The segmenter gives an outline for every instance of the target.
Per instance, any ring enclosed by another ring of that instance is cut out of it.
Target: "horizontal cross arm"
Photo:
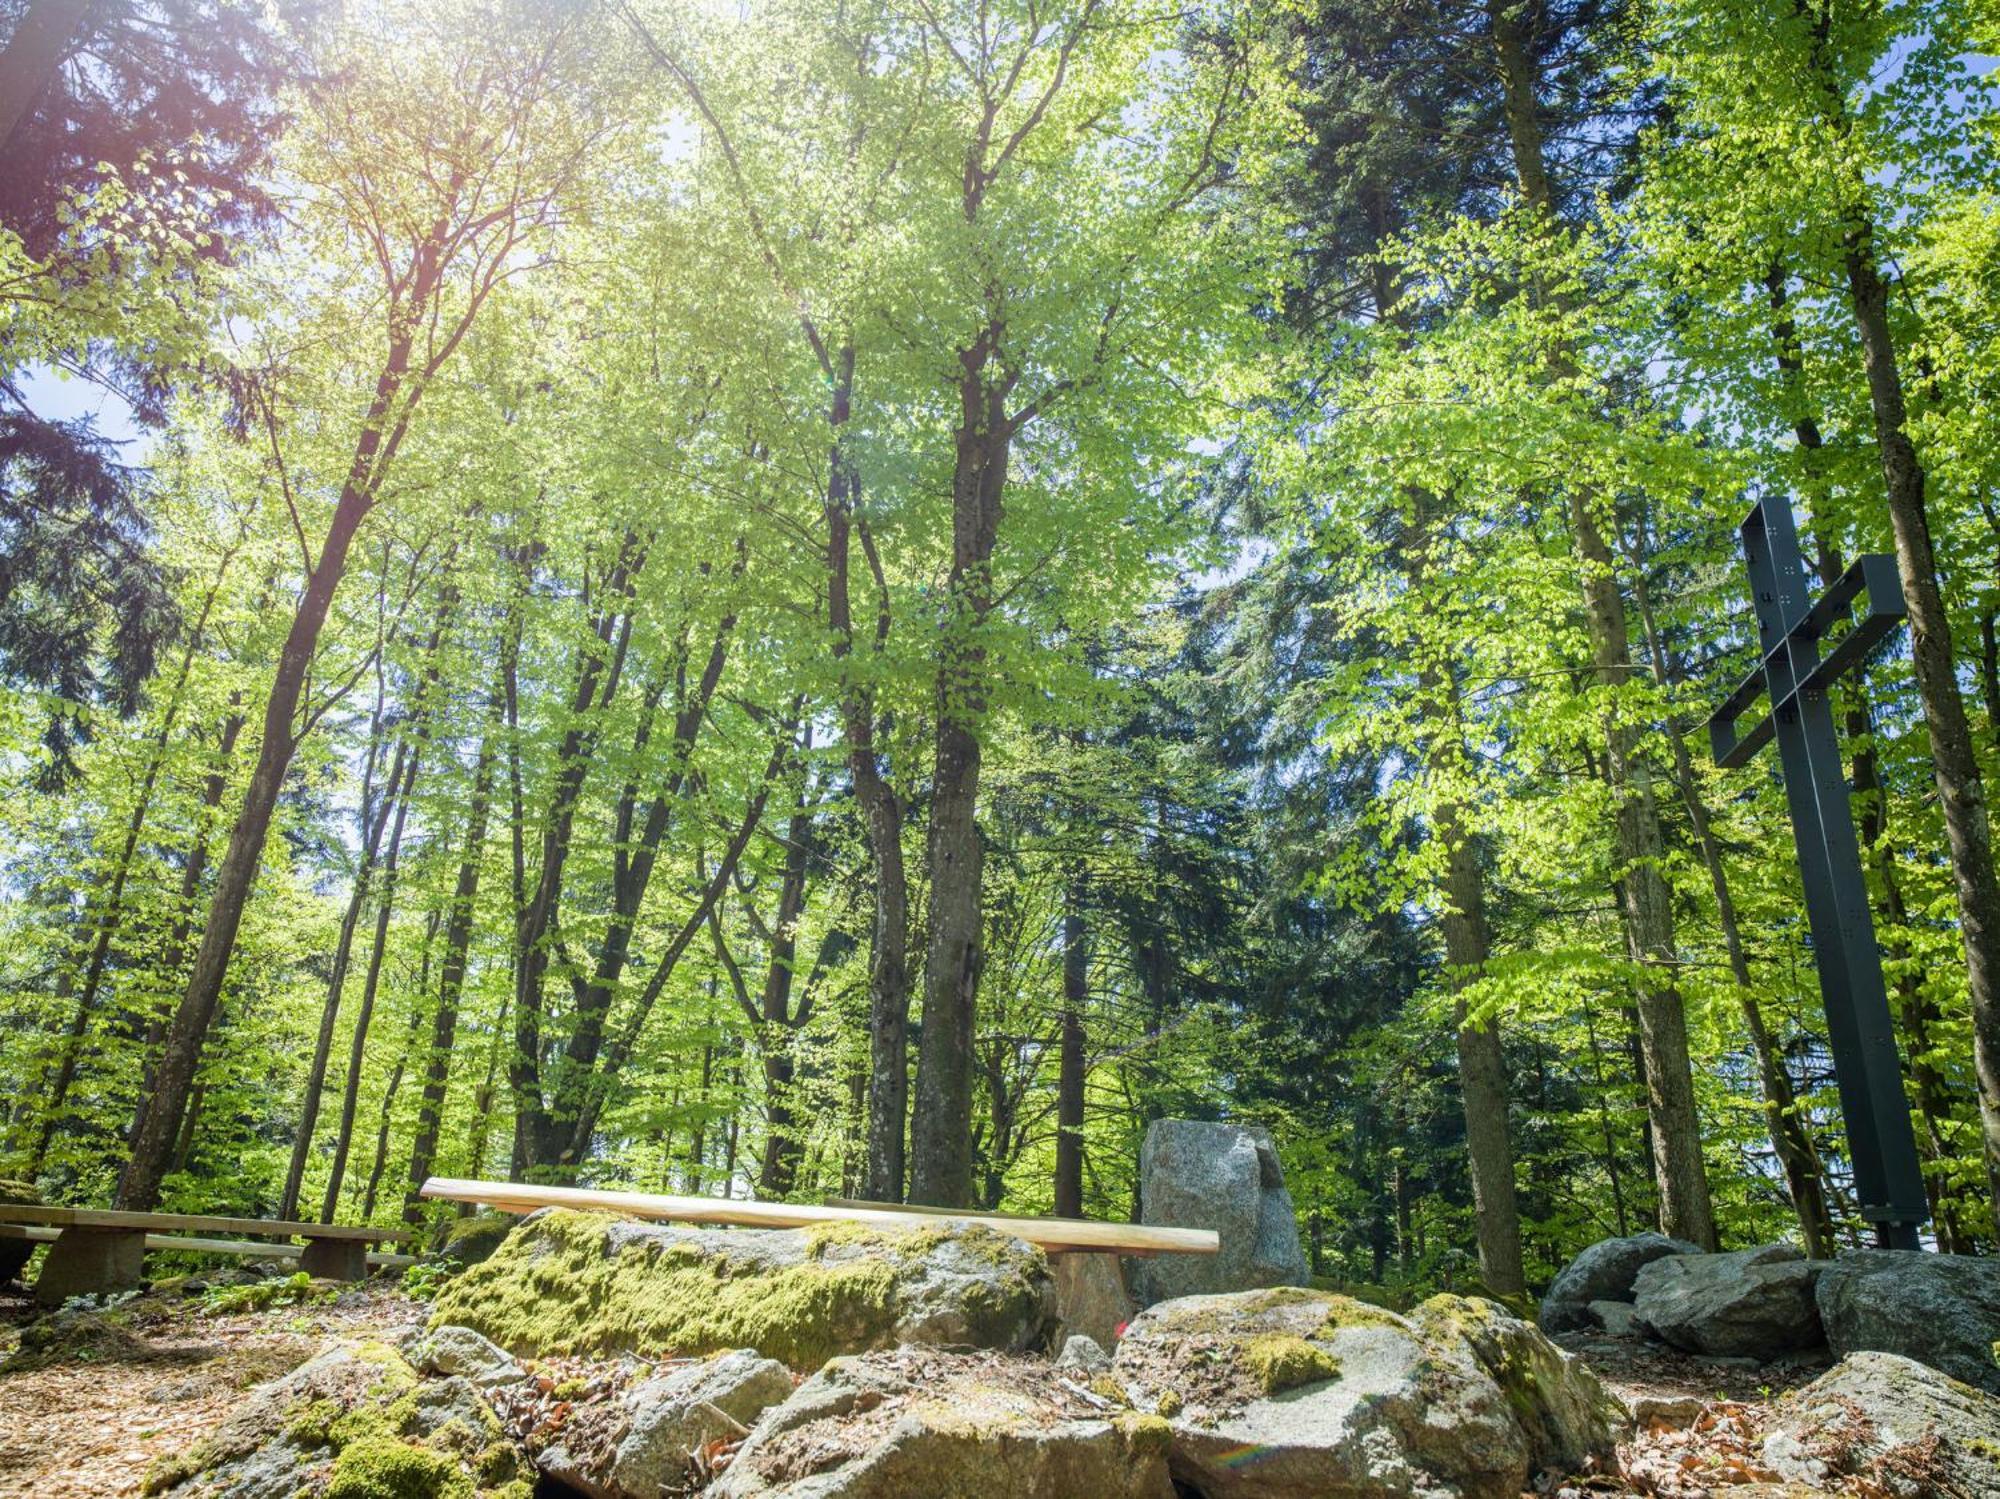
[[[1843,674],[1863,662],[1906,617],[1906,608],[1894,559],[1884,554],[1861,555],[1814,603],[1770,653],[1766,663],[1752,670],[1708,721],[1714,763],[1725,769],[1741,768],[1774,736],[1776,715],[1801,692],[1824,690]],[[1739,736],[1737,724],[1756,699],[1768,690],[1771,677],[1771,659],[1791,650],[1795,643],[1808,648],[1849,615],[1856,598],[1866,597],[1867,609],[1855,626],[1823,659],[1818,659],[1748,731]]]
[[[1765,676],[1761,667],[1751,671],[1725,702],[1709,719],[1708,725],[1714,762],[1721,768],[1734,769],[1746,764],[1773,737],[1775,726],[1771,713],[1764,714],[1746,735],[1738,737],[1737,724],[1743,714],[1765,692]]]

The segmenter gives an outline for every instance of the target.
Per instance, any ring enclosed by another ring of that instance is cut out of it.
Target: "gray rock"
[[[1291,1287],[1191,1298],[1156,1304],[1135,1318],[1114,1359],[1114,1374],[1138,1407],[1167,1416],[1173,1432],[1170,1460],[1176,1479],[1211,1499],[1291,1499],[1297,1495],[1401,1496],[1405,1499],[1515,1499],[1542,1466],[1570,1468],[1591,1457],[1608,1456],[1627,1417],[1590,1374],[1535,1330],[1489,1302],[1437,1297],[1406,1318],[1329,1293]]]
[[[1111,1253],[1074,1252],[1051,1255],[1049,1261],[1055,1288],[1058,1324],[1055,1337],[1058,1343],[1072,1335],[1088,1336],[1104,1348],[1113,1348],[1136,1310],[1125,1284],[1120,1257]]]
[[[1933,1496],[2000,1494],[2000,1399],[1919,1362],[1891,1353],[1861,1352],[1850,1355],[1818,1379],[1784,1397],[1762,1447],[1763,1464],[1785,1480],[1825,1492],[1849,1492],[1849,1478],[1867,1481],[1866,1491],[1906,1499],[1929,1499]]]
[[[972,1499],[1172,1499],[1164,1423],[1128,1415],[1107,1419],[1078,1419],[1058,1400],[1045,1363],[903,1348],[833,1360],[763,1418],[709,1494],[714,1499]]]
[[[1271,1138],[1265,1130],[1228,1124],[1166,1119],[1151,1123],[1141,1151],[1141,1219],[1144,1224],[1214,1229],[1220,1237],[1220,1251],[1216,1256],[1166,1255],[1131,1260],[1129,1267],[1133,1289],[1142,1305],[1188,1295],[1222,1293],[1282,1285],[1305,1285],[1309,1277],[1293,1206]]]
[[[1728,1253],[1666,1256],[1642,1266],[1634,1284],[1636,1319],[1665,1341],[1686,1351],[1720,1357],[1753,1357],[1763,1362],[1825,1341],[1813,1290],[1825,1262],[1808,1261],[1790,1244],[1774,1244]]]
[[[1837,1355],[1869,1350],[1900,1354],[2000,1395],[2000,1358],[1994,1347],[2000,1336],[2000,1259],[1872,1249],[1843,1255],[1826,1267],[1819,1279],[1816,1298],[1829,1343]]]
[[[744,1435],[766,1409],[786,1399],[793,1391],[793,1377],[785,1365],[748,1350],[735,1350],[699,1363],[679,1366],[628,1387],[619,1397],[614,1408],[580,1422],[576,1440],[560,1440],[538,1455],[540,1469],[594,1499],[656,1499],[663,1491],[680,1490],[689,1479],[689,1454],[712,1441],[732,1441]]]
[[[1602,1240],[1585,1249],[1556,1276],[1541,1306],[1538,1322],[1544,1332],[1555,1333],[1588,1330],[1598,1325],[1589,1309],[1593,1301],[1632,1301],[1634,1282],[1642,1266],[1669,1255],[1701,1253],[1699,1246],[1651,1232],[1628,1237]]]
[[[405,1336],[398,1346],[414,1367],[427,1374],[463,1376],[480,1388],[493,1388],[515,1382],[526,1373],[517,1360],[479,1333],[467,1327],[448,1325],[426,1330],[420,1328]]]
[[[1630,1302],[1598,1300],[1589,1303],[1589,1312],[1603,1332],[1612,1338],[1635,1338],[1644,1336],[1644,1329],[1639,1323],[1635,1308]]]
[[[1087,1377],[1110,1370],[1113,1361],[1100,1344],[1087,1335],[1077,1334],[1067,1338],[1061,1351],[1054,1364],[1055,1369],[1072,1377]]]
[[[1605,1454],[1630,1425],[1630,1414],[1581,1361],[1575,1360],[1534,1327],[1491,1301],[1445,1294],[1432,1297],[1414,1309],[1409,1317],[1436,1347],[1462,1340],[1505,1396],[1516,1421],[1528,1439],[1532,1472],[1572,1471]]]
[[[548,1208],[521,1221],[487,1260],[466,1270],[439,1292],[431,1325],[463,1324],[524,1358],[574,1354],[692,1355],[750,1346],[801,1371],[817,1368],[832,1356],[909,1342],[1013,1350],[1044,1347],[1056,1307],[1047,1259],[1039,1249],[987,1228],[940,1218],[884,1229],[839,1225],[797,1230],[727,1230],[624,1220],[594,1213]]]
[[[427,1481],[439,1492],[530,1481],[534,1472],[526,1453],[506,1435],[472,1383],[459,1375],[423,1383],[408,1362],[385,1344],[363,1343],[331,1347],[286,1375],[256,1388],[233,1408],[217,1428],[178,1459],[168,1459],[147,1476],[147,1492],[187,1499],[285,1499],[324,1490],[348,1452],[345,1418],[362,1412],[377,1420],[395,1419],[391,1432],[353,1438],[351,1444],[392,1444],[411,1453],[405,1460],[428,1469]]]

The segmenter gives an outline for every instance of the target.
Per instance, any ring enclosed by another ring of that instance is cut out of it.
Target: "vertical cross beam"
[[[1755,673],[1711,724],[1718,762],[1740,764],[1775,730],[1798,854],[1833,1060],[1860,1207],[1882,1247],[1918,1248],[1917,1227],[1929,1216],[1829,696],[1829,686],[1901,618],[1901,592],[1880,558],[1865,559],[1817,605],[1809,599],[1792,512],[1784,499],[1766,495],[1743,522],[1742,533],[1759,627],[1762,683],[1771,705],[1769,718],[1738,742],[1734,720],[1756,691]],[[1818,643],[1832,623],[1846,618],[1848,602],[1865,588],[1870,591],[1870,618],[1823,662]],[[1883,608],[1873,594],[1895,587],[1893,608]]]

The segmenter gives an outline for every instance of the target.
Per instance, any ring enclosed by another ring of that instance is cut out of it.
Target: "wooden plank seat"
[[[0,1203],[0,1225],[52,1228],[56,1233],[35,1289],[38,1302],[55,1306],[73,1295],[131,1290],[142,1282],[144,1253],[150,1248],[190,1249],[190,1242],[154,1245],[149,1240],[185,1235],[208,1236],[207,1243],[223,1244],[242,1239],[303,1237],[304,1246],[274,1246],[295,1250],[302,1269],[316,1276],[345,1280],[362,1280],[368,1272],[370,1243],[408,1241],[414,1236],[410,1230],[200,1215]]]
[[[145,1250],[231,1256],[241,1258],[300,1259],[304,1246],[284,1243],[160,1234],[145,1234]],[[0,1223],[0,1239],[53,1244],[63,1231],[53,1226]],[[415,1255],[382,1251],[368,1251],[365,1261],[370,1268],[405,1267],[418,1263]]]
[[[490,1181],[430,1178],[419,1191],[426,1198],[486,1204],[500,1210],[523,1215],[544,1207],[565,1207],[616,1213],[646,1219],[769,1228],[805,1227],[820,1223],[847,1222],[894,1228],[939,1215],[983,1225],[1043,1247],[1046,1252],[1106,1251],[1138,1255],[1169,1253],[1218,1254],[1220,1237],[1211,1230],[1111,1223],[1087,1220],[1006,1216],[972,1211],[921,1212],[900,1206],[840,1206],[779,1203],[542,1186]]]

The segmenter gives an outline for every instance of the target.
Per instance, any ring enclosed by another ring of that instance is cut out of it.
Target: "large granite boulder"
[[[1293,1499],[1296,1495],[1405,1496],[1409,1499],[1515,1499],[1541,1468],[1569,1470],[1610,1456],[1626,1415],[1589,1372],[1533,1329],[1490,1302],[1439,1296],[1407,1318],[1334,1294],[1295,1287],[1160,1302],[1140,1314],[1129,1327],[1114,1359],[1114,1376],[1136,1408],[1166,1416],[1172,1427],[1169,1463],[1177,1480],[1210,1499]]]
[[[1994,1346],[2000,1338],[2000,1260],[1904,1251],[1866,1250],[1842,1255],[1824,1268],[1817,1285],[1817,1304],[1830,1346],[1837,1355],[1869,1350],[1898,1353],[2000,1395],[2000,1363]]]
[[[1950,1496],[2000,1495],[2000,1399],[1914,1360],[1890,1353],[1862,1352],[1850,1355],[1818,1379],[1783,1398],[1761,1448],[1764,1466],[1783,1480],[1821,1492],[1891,1495],[1899,1499],[1946,1499]]]
[[[712,1442],[730,1442],[743,1435],[767,1409],[792,1395],[795,1380],[786,1366],[749,1350],[735,1350],[701,1362],[674,1367],[626,1387],[606,1408],[575,1408],[555,1440],[536,1456],[539,1468],[590,1499],[658,1499],[659,1494],[682,1490],[689,1480],[689,1454]]]
[[[1150,1225],[1214,1229],[1221,1242],[1216,1256],[1166,1255],[1131,1260],[1131,1281],[1139,1302],[1150,1303],[1184,1296],[1307,1283],[1309,1277],[1293,1207],[1273,1143],[1265,1130],[1228,1124],[1168,1119],[1153,1122],[1142,1145],[1140,1172],[1141,1222]]]
[[[643,1222],[549,1208],[524,1219],[487,1261],[470,1268],[439,1292],[431,1324],[468,1326],[516,1355],[595,1354],[694,1355],[749,1347],[804,1372],[835,1356],[908,1342],[1016,1350],[1044,1345],[1055,1312],[1048,1262],[1039,1249],[986,1228],[945,1219],[891,1230],[842,1223],[804,1230],[725,1230]]]
[[[1779,1243],[1728,1253],[1671,1255],[1652,1260],[1640,1269],[1634,1283],[1635,1319],[1665,1341],[1686,1351],[1715,1356],[1748,1356],[1766,1360],[1819,1345],[1825,1340],[1813,1292],[1824,1262],[1808,1261],[1791,1245]]]
[[[508,1437],[472,1382],[458,1375],[424,1382],[410,1363],[385,1343],[337,1345],[249,1394],[210,1436],[185,1453],[156,1465],[145,1478],[145,1493],[183,1499],[290,1499],[305,1493],[328,1499],[377,1499],[383,1495],[422,1495],[429,1499],[527,1499],[535,1474],[525,1452]]]
[[[760,1421],[709,1494],[715,1499],[1085,1499],[1171,1499],[1165,1422],[1124,1411],[1103,1413],[1063,1389],[1047,1366],[1033,1361],[915,1347],[833,1360]]]
[[[1666,1256],[1701,1253],[1699,1246],[1652,1232],[1632,1236],[1602,1240],[1586,1248],[1557,1275],[1541,1305],[1538,1322],[1544,1332],[1555,1333],[1589,1330],[1601,1325],[1590,1304],[1595,1301],[1632,1302],[1635,1282],[1642,1267]]]

